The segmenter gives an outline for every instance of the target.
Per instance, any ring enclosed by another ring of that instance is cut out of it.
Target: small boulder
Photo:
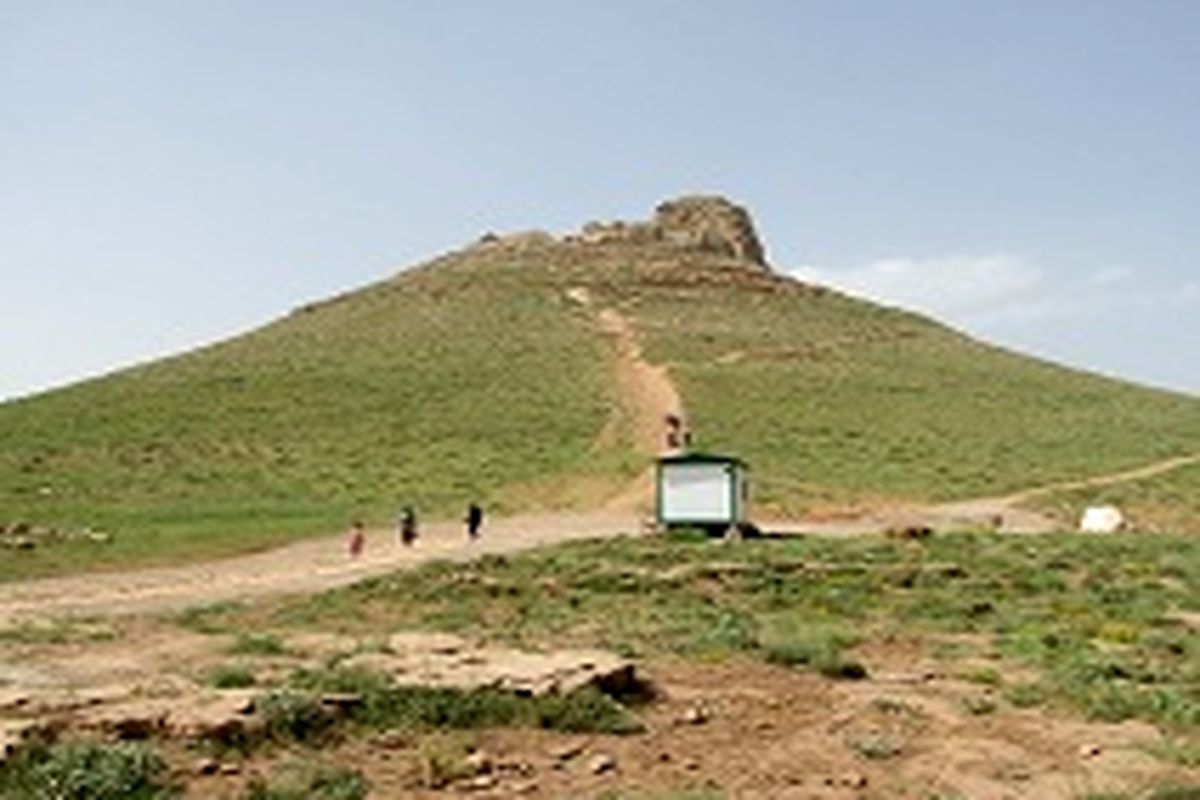
[[[617,769],[617,760],[612,755],[605,753],[599,753],[588,760],[587,766],[588,772],[594,775],[600,775]]]
[[[1083,514],[1079,526],[1080,532],[1105,534],[1114,533],[1123,530],[1126,526],[1126,520],[1122,512],[1117,507],[1109,505],[1088,507]]]

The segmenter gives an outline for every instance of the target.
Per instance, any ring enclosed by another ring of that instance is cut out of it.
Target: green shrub
[[[421,686],[395,686],[388,677],[365,669],[302,670],[292,679],[296,694],[275,713],[281,717],[282,730],[288,731],[298,724],[302,728],[308,724],[304,702],[298,698],[309,698],[312,703],[319,693],[335,692],[355,695],[360,701],[349,709],[350,720],[374,727],[417,727],[463,729],[516,725],[577,732],[628,733],[641,729],[623,705],[590,686],[565,695],[522,696],[512,692],[489,687],[467,690]]]
[[[858,680],[867,677],[867,670],[859,661],[845,657],[841,649],[854,640],[838,630],[816,628],[769,642],[763,649],[765,659],[770,663],[788,666],[805,666],[827,677],[838,679]]]
[[[223,689],[244,688],[255,685],[256,679],[252,671],[242,665],[221,665],[212,671],[207,677],[208,683],[217,688]]]
[[[259,698],[257,704],[266,722],[266,731],[271,738],[308,743],[319,742],[331,730],[334,719],[323,707],[317,694],[307,692],[285,689],[271,692]]]
[[[260,656],[283,655],[287,653],[286,648],[278,636],[270,633],[240,633],[228,652],[238,655],[255,655]]]
[[[212,603],[188,607],[175,616],[175,622],[180,626],[194,632],[213,635],[226,633],[230,631],[230,624],[225,618],[244,607],[241,603],[234,601],[220,601]]]
[[[177,791],[164,780],[166,765],[158,755],[142,744],[128,743],[111,744],[79,741],[34,746],[20,755],[0,773],[0,795],[7,800],[157,800],[176,796]]]

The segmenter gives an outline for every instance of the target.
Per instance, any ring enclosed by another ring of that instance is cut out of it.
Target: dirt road
[[[394,530],[369,530],[363,556],[350,559],[344,536],[321,537],[265,552],[190,565],[60,577],[0,585],[0,624],[36,616],[127,614],[178,609],[197,604],[278,594],[313,592],[351,583],[370,576],[436,560],[464,560],[491,553],[507,553],[571,540],[614,536],[639,530],[635,515],[601,512],[586,514],[551,514],[522,516],[486,522],[480,539],[469,543],[460,522],[423,525],[418,543],[410,548],[397,543]]]

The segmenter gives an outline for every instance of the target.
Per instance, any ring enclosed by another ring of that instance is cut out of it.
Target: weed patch
[[[13,800],[161,800],[177,796],[177,792],[166,780],[166,763],[157,755],[143,744],[125,743],[111,744],[81,741],[36,745],[26,749],[0,771],[0,796]]]
[[[279,637],[270,633],[240,633],[228,652],[235,655],[268,656],[286,655],[288,651]]]
[[[343,767],[318,764],[314,766],[294,766],[268,782],[259,779],[252,782],[245,793],[243,800],[364,800],[369,790],[369,784],[359,771]]]
[[[225,664],[217,667],[206,676],[207,682],[214,687],[222,689],[245,688],[255,685],[257,681],[253,672],[242,664]]]
[[[467,729],[503,726],[522,726],[564,731],[623,734],[639,731],[641,727],[621,704],[599,691],[589,687],[564,695],[551,694],[528,697],[494,688],[468,690],[419,686],[397,686],[384,676],[364,670],[323,670],[298,673],[292,681],[302,697],[314,698],[325,692],[351,694],[359,700],[347,711],[352,721],[374,727],[397,727]]]

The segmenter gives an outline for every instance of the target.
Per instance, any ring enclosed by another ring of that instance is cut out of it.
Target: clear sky
[[[694,191],[723,193],[751,209],[777,267],[881,300],[927,311],[983,338],[1111,374],[1200,393],[1200,4],[1192,0],[823,0],[649,0],[363,1],[237,0],[0,0],[0,397],[13,397],[228,336],[274,318],[296,305],[374,280],[494,230],[571,230],[590,218],[642,218],[663,198]]]

